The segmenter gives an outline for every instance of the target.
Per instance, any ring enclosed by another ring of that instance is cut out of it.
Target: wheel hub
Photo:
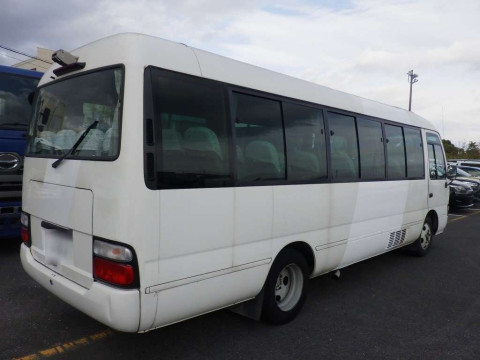
[[[278,307],[283,311],[287,311],[293,308],[299,302],[303,287],[303,274],[300,268],[297,264],[292,263],[286,266],[278,275],[275,287],[275,299]]]
[[[420,238],[420,244],[422,248],[422,249],[426,250],[429,246],[431,242],[432,238],[432,232],[430,227],[428,223],[425,223],[423,227],[422,232]]]

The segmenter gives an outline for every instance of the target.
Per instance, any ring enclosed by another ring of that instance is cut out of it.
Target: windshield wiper
[[[52,164],[52,168],[57,168],[62,161],[68,156],[74,152],[84,139],[87,135],[91,129],[95,128],[98,124],[98,121],[94,121],[93,123],[89,125],[87,129],[84,131],[80,137],[69,151],[67,152],[61,157],[53,163]]]

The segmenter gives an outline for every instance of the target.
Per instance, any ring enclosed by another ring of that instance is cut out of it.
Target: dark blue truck
[[[39,72],[4,66],[0,66],[0,239],[20,238],[20,223],[23,159],[27,133],[29,125],[31,112],[31,106],[28,100],[29,94],[34,91],[40,79],[43,74]]]

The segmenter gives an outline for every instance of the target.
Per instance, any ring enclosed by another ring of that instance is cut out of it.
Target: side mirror
[[[452,165],[448,167],[447,176],[449,179],[454,180],[457,176],[458,172],[457,170],[457,166],[453,165]]]

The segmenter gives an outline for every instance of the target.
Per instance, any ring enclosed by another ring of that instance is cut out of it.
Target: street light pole
[[[416,73],[415,75],[412,68],[407,74],[409,79],[408,80],[410,84],[410,88],[409,105],[409,111],[411,111],[412,97],[412,87],[414,83],[418,82],[418,76]]]

